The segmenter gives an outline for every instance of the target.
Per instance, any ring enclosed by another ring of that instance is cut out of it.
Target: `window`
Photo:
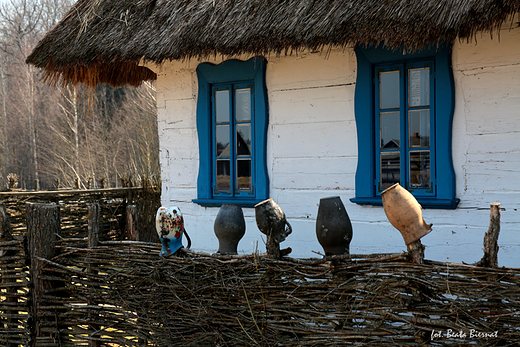
[[[244,206],[252,206],[268,198],[268,179],[266,161],[266,140],[268,119],[265,83],[265,60],[261,58],[253,58],[245,62],[230,60],[217,65],[206,63],[200,64],[197,68],[199,91],[197,103],[197,128],[199,139],[199,174],[197,184],[198,197],[193,201],[204,206],[219,206],[223,203],[235,203]]]
[[[377,195],[395,183],[399,183],[417,196],[422,195],[434,195],[434,187],[431,174],[434,169],[435,157],[433,140],[430,135],[434,123],[433,108],[431,103],[433,90],[432,85],[434,80],[432,77],[434,65],[432,61],[420,62],[375,66],[376,83],[375,88],[375,111],[376,167]]]
[[[452,124],[454,103],[453,80],[451,69],[450,47],[446,45],[435,49],[426,49],[414,54],[406,54],[402,51],[393,51],[383,48],[355,48],[358,61],[358,72],[356,84],[355,113],[358,135],[358,166],[356,174],[356,197],[350,200],[360,204],[381,205],[381,192],[395,183],[399,183],[413,194],[424,208],[455,208],[460,200],[455,198],[455,176],[452,163],[451,149]]]

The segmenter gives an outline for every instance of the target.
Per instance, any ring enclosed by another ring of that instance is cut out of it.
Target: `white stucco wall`
[[[359,206],[348,201],[355,195],[355,173],[357,165],[357,140],[354,113],[354,96],[356,72],[356,58],[351,48],[324,53],[309,53],[288,57],[268,56],[266,79],[269,100],[268,167],[270,182],[270,196],[282,207],[293,227],[293,233],[281,246],[293,248],[292,257],[320,257],[314,252],[323,252],[315,236],[315,220],[320,198],[337,195],[342,198],[353,224],[354,234],[351,244],[351,253],[401,252],[406,249],[400,233],[389,224],[382,207]],[[456,90],[456,103],[453,131],[453,157],[457,180],[457,196],[462,201],[456,210],[424,210],[424,220],[434,224],[433,231],[421,240],[426,246],[426,259],[471,263],[481,259],[483,237],[489,223],[489,203],[500,202],[502,206],[502,223],[499,241],[499,265],[520,267],[520,57],[520,29],[502,30],[499,41],[485,34],[475,43],[455,43],[453,51],[453,68]],[[196,185],[198,170],[198,143],[196,125],[197,78],[195,70],[200,61],[191,61],[167,63],[157,68],[158,114],[163,188],[162,205],[177,205],[184,214],[186,227],[196,250],[214,253],[218,248],[218,242],[213,232],[213,222],[219,208],[205,208],[190,202],[197,196]],[[265,250],[264,242],[254,220],[254,209],[247,207],[244,211],[247,224],[246,234],[239,246],[241,254]]]

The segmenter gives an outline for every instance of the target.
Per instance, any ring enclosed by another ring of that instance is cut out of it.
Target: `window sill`
[[[265,200],[265,199],[222,199],[217,198],[215,199],[193,199],[192,202],[204,207],[219,207],[223,204],[239,205],[242,207],[253,207],[257,204]]]
[[[456,209],[460,200],[456,198],[452,199],[446,199],[424,198],[418,197],[416,198],[419,203],[424,209]],[[353,198],[349,200],[352,202],[361,205],[365,205],[382,206],[382,202],[381,197],[370,197],[366,198]]]

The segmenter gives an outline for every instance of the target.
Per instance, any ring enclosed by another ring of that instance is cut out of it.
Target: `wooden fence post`
[[[501,212],[500,211],[500,203],[490,203],[490,222],[488,230],[485,234],[484,239],[484,255],[480,261],[475,264],[479,266],[490,267],[498,267],[498,252],[499,248],[498,244],[498,240],[500,229]]]
[[[136,205],[131,204],[133,205],[128,205],[126,208],[126,225],[127,235],[130,240],[137,241],[141,241],[141,236],[138,229],[137,216],[137,209]]]
[[[43,293],[49,291],[55,284],[50,281],[46,281],[40,278],[43,272],[43,261],[36,258],[50,259],[55,255],[54,244],[61,230],[60,221],[60,209],[58,205],[41,204],[27,202],[26,208],[28,247],[30,256],[30,276],[32,284],[31,289],[32,306],[30,309],[30,314],[32,323],[30,329],[31,333],[30,346],[36,346],[39,340],[49,342],[46,340],[59,341],[59,331],[45,331],[47,336],[44,336],[43,325],[49,326],[41,312],[40,307]]]
[[[98,246],[99,242],[99,232],[101,223],[100,206],[98,202],[88,204],[88,247],[91,248]]]
[[[0,207],[0,242],[8,242],[13,240],[10,223],[6,209],[5,204],[1,202]],[[8,315],[18,314],[17,307],[18,307],[17,290],[15,286],[9,286],[8,284],[6,292],[0,294],[5,297],[4,304],[10,308],[11,304],[14,311],[8,311]],[[9,332],[18,326],[17,318],[8,318],[4,320],[5,324],[0,325],[6,332]],[[0,250],[0,257],[5,257],[7,259],[16,255],[16,251],[10,250],[6,251]],[[0,282],[7,284],[11,282],[16,282],[16,279],[7,278],[10,276],[3,276]],[[12,343],[7,340],[6,347],[14,347],[19,345],[15,343]],[[0,258],[0,270],[3,270],[3,265],[4,261]],[[11,272],[10,268],[6,266],[6,275],[9,275],[8,271]],[[12,260],[6,260],[5,263],[10,264]]]
[[[88,247],[91,248],[97,247],[99,243],[99,233],[101,222],[100,205],[97,201],[96,203],[90,203],[88,206]],[[90,323],[89,326],[90,337],[93,338],[96,332],[100,331],[100,326],[94,323]],[[89,347],[100,347],[100,342],[96,340],[89,340]],[[91,322],[96,322],[98,316],[94,313],[92,313],[88,316]],[[97,270],[89,269],[89,273],[97,274]],[[90,305],[94,305],[96,303],[89,303]]]

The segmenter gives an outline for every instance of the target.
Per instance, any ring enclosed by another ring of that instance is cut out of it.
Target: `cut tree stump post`
[[[423,245],[422,244],[420,240],[417,240],[407,245],[408,251],[409,254],[413,263],[419,264],[423,264],[425,246]]]
[[[30,258],[30,276],[32,284],[31,289],[32,306],[30,309],[30,315],[32,319],[31,330],[30,346],[37,346],[38,340],[45,341],[51,339],[57,342],[59,341],[59,331],[48,333],[45,337],[42,328],[43,323],[46,318],[40,315],[42,311],[39,307],[45,305],[42,301],[43,292],[48,293],[57,285],[51,281],[46,281],[40,278],[43,273],[43,261],[37,258],[50,259],[55,255],[54,244],[61,230],[60,221],[60,209],[58,205],[43,204],[37,203],[26,203],[27,233]],[[56,317],[47,317],[54,321]]]
[[[498,267],[498,250],[499,252],[498,240],[500,229],[500,220],[501,218],[500,203],[490,203],[490,222],[488,230],[485,234],[484,239],[484,255],[480,261],[476,263],[477,266],[490,267]]]
[[[96,202],[97,203],[90,203],[88,206],[88,247],[91,248],[97,247],[99,244],[99,232],[101,223],[100,204]],[[94,323],[98,320],[98,316],[94,313],[89,313],[89,319],[91,323],[89,325],[89,334],[92,339],[96,333],[100,331],[100,326]],[[100,342],[96,340],[89,340],[89,347],[100,347]],[[89,273],[93,274],[97,274],[97,270],[89,269]],[[90,301],[89,305],[98,305],[95,303]]]
[[[269,258],[276,259],[281,259],[281,253],[280,249],[279,242],[278,243],[275,237],[274,237],[270,234],[267,235],[266,248],[267,254]]]
[[[10,223],[6,209],[5,204],[1,202],[0,207],[0,242],[8,242],[13,240],[12,232]],[[18,303],[17,294],[17,290],[15,285],[11,286],[8,285],[5,292],[1,295],[5,297],[4,304],[7,308],[12,307],[16,308]],[[10,250],[6,251],[0,250],[0,270],[4,270],[6,275],[8,275],[13,269],[8,266],[5,267],[5,271],[3,265],[11,265],[13,261],[8,259],[16,255],[16,251]],[[3,322],[6,324],[0,324],[0,328],[7,332],[12,330],[16,330],[18,323],[17,319],[13,318],[8,318]],[[16,279],[5,278],[9,276],[5,276],[1,280],[2,283],[8,283],[12,282],[16,283]],[[18,344],[7,340],[6,347],[13,347],[18,346]],[[3,256],[8,260],[1,260]],[[10,315],[14,313],[9,310]]]
[[[126,225],[127,235],[128,239],[135,241],[141,241],[141,236],[139,233],[137,219],[137,210],[136,205],[131,204],[133,205],[128,205],[126,208]]]

